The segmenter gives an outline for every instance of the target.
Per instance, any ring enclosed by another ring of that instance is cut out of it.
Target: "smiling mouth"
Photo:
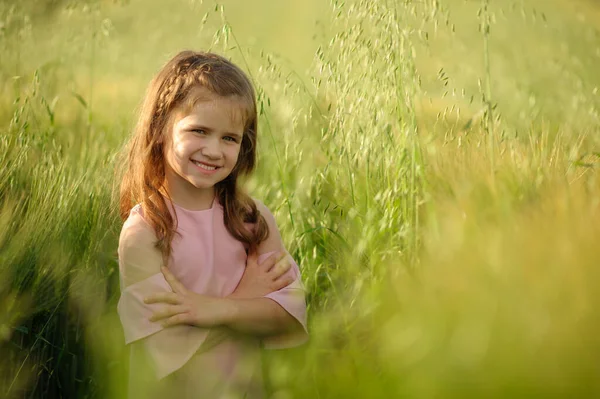
[[[195,165],[205,170],[209,171],[213,171],[219,168],[219,167],[211,165],[209,165],[193,160],[191,160]]]

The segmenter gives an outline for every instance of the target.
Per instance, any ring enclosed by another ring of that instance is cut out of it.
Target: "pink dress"
[[[295,278],[289,286],[265,296],[280,305],[301,324],[302,328],[290,333],[260,338],[236,333],[226,328],[207,329],[184,325],[163,328],[160,324],[147,320],[162,304],[144,304],[143,299],[151,293],[172,290],[160,271],[162,260],[159,251],[154,248],[155,236],[149,224],[144,220],[142,207],[138,205],[132,209],[122,229],[119,245],[121,295],[118,305],[118,311],[124,330],[126,343],[130,346],[129,397],[163,397],[167,394],[177,397],[210,398],[262,397],[260,350],[261,343],[267,348],[283,348],[299,345],[307,340],[305,294],[298,267],[294,262],[288,272]],[[232,293],[243,275],[247,256],[244,245],[231,236],[224,225],[222,206],[215,200],[210,210],[190,211],[176,205],[170,210],[176,213],[178,223],[168,267],[180,282],[188,289],[201,294],[222,297]],[[274,252],[259,254],[259,264]]]

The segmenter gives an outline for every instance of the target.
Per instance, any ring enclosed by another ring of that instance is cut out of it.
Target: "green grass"
[[[120,226],[112,193],[119,151],[132,126],[145,85],[157,68],[180,48],[209,48],[228,55],[250,73],[258,89],[260,108],[260,165],[247,187],[273,210],[287,245],[300,265],[308,291],[311,343],[303,348],[268,354],[270,382],[275,398],[482,397],[598,397],[600,305],[594,291],[599,280],[600,192],[600,73],[596,72],[600,59],[600,6],[585,0],[370,2],[291,2],[289,13],[266,2],[225,2],[221,8],[208,1],[150,2],[130,1],[0,3],[0,88],[0,285],[0,392],[7,397],[122,397],[126,386],[126,350],[115,309],[119,294],[116,249]]]

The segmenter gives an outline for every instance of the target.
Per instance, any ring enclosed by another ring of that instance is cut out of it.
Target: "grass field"
[[[249,72],[257,88],[260,110],[258,171],[248,183],[250,194],[263,200],[274,213],[285,241],[301,268],[308,295],[311,342],[302,348],[266,354],[270,389],[273,398],[422,398],[507,397],[600,398],[600,300],[595,292],[600,278],[600,4],[593,0],[476,0],[284,2],[95,0],[27,0],[0,2],[0,332],[0,397],[117,398],[125,395],[127,356],[116,308],[119,295],[116,247],[121,226],[113,193],[120,151],[134,123],[137,108],[150,77],[171,55],[184,48],[209,49],[227,55]]]

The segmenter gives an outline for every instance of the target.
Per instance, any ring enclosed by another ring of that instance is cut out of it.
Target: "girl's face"
[[[166,172],[167,185],[172,195],[176,193],[198,198],[200,196],[213,193],[215,184],[225,179],[232,171],[236,164],[240,150],[244,130],[243,103],[241,99],[235,96],[221,97],[200,86],[191,91],[190,96],[199,99],[187,110],[175,109],[171,123],[171,134],[166,136],[165,150]]]

